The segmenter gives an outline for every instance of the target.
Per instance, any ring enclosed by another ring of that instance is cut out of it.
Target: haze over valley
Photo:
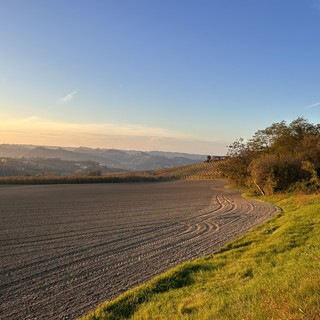
[[[47,173],[62,174],[73,174],[76,172],[84,172],[100,169],[102,173],[121,171],[153,170],[157,169],[174,167],[191,164],[204,161],[207,157],[203,155],[155,151],[146,152],[138,151],[128,151],[111,149],[91,148],[80,147],[78,148],[68,148],[26,145],[12,145],[2,144],[0,147],[0,175],[19,175]]]

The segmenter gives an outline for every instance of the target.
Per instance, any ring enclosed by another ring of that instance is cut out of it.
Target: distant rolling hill
[[[11,157],[16,158],[23,157],[25,153],[29,152],[34,146],[17,145],[1,144],[0,147],[0,157]]]
[[[103,166],[125,170],[133,171],[140,170],[151,170],[181,166],[197,163],[205,160],[207,156],[194,154],[178,153],[155,151],[149,152],[133,151],[129,151],[110,149],[96,149],[83,147],[75,148],[50,147],[46,146],[16,145],[2,144],[0,147],[0,157],[7,157],[33,159],[37,158],[50,159],[59,159],[67,161],[93,161],[98,163]]]

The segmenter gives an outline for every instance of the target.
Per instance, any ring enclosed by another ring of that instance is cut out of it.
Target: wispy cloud
[[[72,101],[74,97],[77,93],[77,91],[74,91],[60,98],[57,102],[59,104],[66,104]]]
[[[304,108],[311,108],[315,107],[320,106],[320,101],[318,102],[317,102],[313,104],[307,106]]]

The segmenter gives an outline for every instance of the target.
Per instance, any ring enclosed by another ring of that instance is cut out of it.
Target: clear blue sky
[[[313,123],[318,123],[320,115],[320,1],[314,0],[105,0],[57,0],[53,1],[33,0],[0,0],[0,143],[27,143],[48,145],[83,146],[144,150],[162,150],[209,154],[224,154],[226,146],[239,137],[249,138],[258,130],[282,120],[290,121],[302,115]]]

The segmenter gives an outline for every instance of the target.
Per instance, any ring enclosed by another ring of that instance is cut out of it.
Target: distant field
[[[120,184],[21,186],[0,186],[0,268],[0,300],[1,318],[6,319],[71,319],[84,314],[101,302],[112,298],[181,262],[205,255],[234,238],[246,232],[253,226],[271,217],[277,208],[262,202],[243,200],[237,191],[225,191],[223,181],[177,181],[148,184]]]
[[[166,177],[174,177],[178,179],[187,179],[191,180],[208,179],[214,179],[220,176],[220,171],[218,167],[220,162],[219,161],[215,162],[203,162],[195,164],[165,169],[152,171],[156,174]]]
[[[100,176],[72,175],[61,176],[57,175],[44,175],[22,176],[0,176],[0,185],[3,184],[70,184],[93,183],[112,183],[135,182],[147,182],[166,181],[183,179],[192,180],[211,180],[220,177],[219,162],[202,162],[195,164],[157,170],[123,172],[119,172],[104,174]]]

